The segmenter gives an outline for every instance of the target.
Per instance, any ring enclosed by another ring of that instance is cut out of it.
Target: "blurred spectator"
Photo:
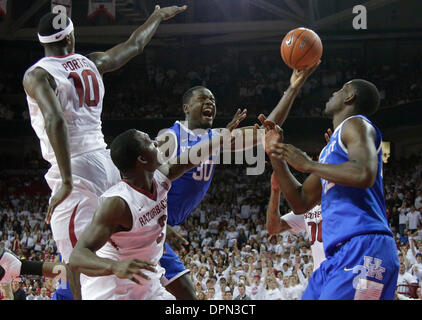
[[[233,299],[235,300],[251,300],[251,299],[246,293],[246,289],[244,283],[239,283],[237,287],[238,289],[239,294]]]
[[[36,288],[35,287],[31,287],[29,291],[29,293],[26,297],[26,300],[38,300],[37,298],[38,296],[36,290]]]
[[[409,292],[409,286],[413,284],[417,283],[417,278],[407,271],[405,265],[401,262],[400,266],[398,278],[397,283],[397,287],[398,285],[397,291],[402,294],[408,294]]]
[[[290,70],[275,53],[264,52],[256,55],[254,51],[241,54],[231,54],[229,48],[222,53],[212,52],[203,59],[184,54],[187,64],[170,59],[163,59],[151,53],[138,67],[138,72],[134,73],[132,68],[125,68],[106,75],[105,79],[106,93],[104,101],[103,119],[117,119],[183,117],[181,98],[184,92],[191,87],[201,85],[208,87],[215,95],[218,101],[218,116],[230,117],[239,104],[248,108],[248,117],[255,117],[262,113],[269,113],[278,101],[289,84]],[[390,65],[372,64],[370,68],[364,68],[360,59],[327,58],[307,82],[298,97],[292,110],[292,116],[305,117],[323,117],[323,107],[330,94],[338,89],[347,81],[357,77],[364,78],[377,84],[381,98],[381,107],[397,106],[422,98],[422,81],[419,76],[421,69],[419,62],[404,63],[394,63]],[[15,102],[24,100],[24,93],[21,87],[21,73],[3,71],[0,80],[0,95],[9,97],[0,103],[0,120],[28,119],[27,105]],[[37,165],[35,160],[31,165]],[[173,56],[177,57],[177,50]]]
[[[399,232],[401,236],[404,236],[404,232],[407,226],[408,222],[408,214],[407,216],[408,209],[406,205],[406,201],[403,201],[401,206],[399,209],[400,214],[399,215]]]
[[[51,300],[51,299],[47,294],[47,289],[44,287],[40,289],[40,295],[37,296],[35,300]]]
[[[14,298],[14,300],[26,300],[26,295],[24,291],[21,287],[21,279],[19,278],[17,278],[12,281],[12,286]]]
[[[415,209],[415,206],[411,204],[410,209],[407,215],[408,217],[408,229],[411,234],[415,233],[417,231],[418,227],[421,223],[421,215],[419,211]]]

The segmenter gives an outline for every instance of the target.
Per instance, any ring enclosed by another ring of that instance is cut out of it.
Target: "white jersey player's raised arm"
[[[318,269],[320,265],[325,259],[325,255],[322,240],[322,222],[321,207],[319,204],[305,214],[301,215],[295,215],[292,211],[282,217],[280,216],[279,207],[281,192],[273,173],[271,180],[271,194],[266,216],[268,217],[266,222],[268,235],[271,236],[287,231],[295,235],[302,232],[306,232],[308,234],[314,263],[314,271]]]

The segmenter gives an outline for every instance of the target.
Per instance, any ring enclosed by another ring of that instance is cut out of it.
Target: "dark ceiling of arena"
[[[187,4],[189,8],[185,13],[166,23],[158,32],[156,43],[160,40],[167,40],[166,45],[171,45],[172,41],[181,38],[185,41],[207,45],[253,41],[257,43],[269,43],[280,40],[280,33],[284,33],[296,27],[305,26],[333,39],[347,39],[354,31],[352,23],[354,18],[353,7],[357,5],[363,5],[367,8],[368,30],[361,30],[361,34],[379,34],[385,37],[394,33],[407,37],[420,37],[422,33],[422,20],[419,15],[422,10],[422,1],[418,0],[273,0],[122,0],[116,0],[116,20],[111,20],[104,15],[91,20],[87,19],[88,7],[88,0],[72,0],[72,19],[77,27],[78,41],[88,43],[114,43],[123,38],[138,25],[142,24],[153,10],[156,4],[162,6]],[[51,8],[51,0],[9,0],[8,10],[9,14],[0,21],[0,39],[12,41],[36,41],[35,30],[39,18]]]

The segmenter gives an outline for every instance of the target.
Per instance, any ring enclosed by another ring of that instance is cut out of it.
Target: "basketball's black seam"
[[[311,46],[306,52],[296,63],[296,64],[300,64],[298,63],[308,54],[315,44],[317,40],[318,39],[314,39],[314,41]]]
[[[300,39],[303,34],[304,33],[308,30],[305,30],[307,29],[303,30],[301,34],[296,38],[292,45],[292,48],[289,61],[290,66],[292,66],[292,60],[291,62],[293,52],[295,47],[296,42]]]

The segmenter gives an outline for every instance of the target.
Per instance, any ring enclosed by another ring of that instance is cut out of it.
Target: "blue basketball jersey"
[[[171,226],[183,224],[188,216],[204,197],[210,185],[215,169],[215,164],[211,158],[207,161],[202,163],[197,167],[185,173],[179,178],[172,182],[172,186],[168,194],[168,222]],[[186,127],[181,122],[176,121],[174,125],[169,129],[176,135],[177,149],[176,157],[198,143],[206,141],[216,134],[211,128],[205,132],[194,132]]]
[[[337,185],[321,178],[322,190],[321,204],[323,217],[323,225],[322,223],[324,249],[327,257],[332,254],[333,249],[355,236],[374,233],[393,235],[389,227],[386,215],[383,187],[382,137],[380,130],[373,125],[370,120],[363,116],[359,115],[345,120],[338,127],[333,134],[330,141],[320,154],[319,162],[329,164],[340,164],[348,161],[348,155],[347,150],[341,140],[341,134],[344,123],[349,119],[357,117],[363,119],[373,126],[376,131],[376,144],[378,159],[378,171],[375,183],[370,189],[364,189]]]

